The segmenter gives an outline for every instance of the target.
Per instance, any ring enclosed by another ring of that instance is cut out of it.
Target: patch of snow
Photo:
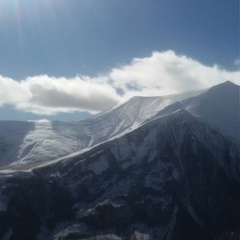
[[[137,231],[134,231],[134,234],[133,234],[136,240],[151,240],[151,236],[150,238],[149,234],[142,233]]]
[[[72,233],[79,234],[85,234],[89,233],[89,228],[83,223],[79,224],[75,224],[66,228],[62,230],[56,234],[54,235],[54,239],[61,239],[67,236]]]

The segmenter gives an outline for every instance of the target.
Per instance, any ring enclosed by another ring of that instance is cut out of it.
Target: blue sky
[[[76,120],[115,105],[133,95],[155,95],[168,94],[208,87],[226,80],[239,81],[239,0],[233,0],[135,0],[4,0],[0,0],[0,119],[10,119],[21,120],[46,118],[51,119]]]

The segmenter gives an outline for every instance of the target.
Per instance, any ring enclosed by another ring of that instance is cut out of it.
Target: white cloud
[[[51,123],[51,121],[47,119],[43,118],[45,119],[33,120],[28,120],[28,122],[39,123]]]
[[[1,105],[6,104],[16,104],[19,102],[26,101],[31,97],[31,93],[28,89],[23,86],[18,82],[13,80],[14,79],[7,78],[0,76],[0,103]]]
[[[113,69],[109,76],[112,79],[115,86],[123,88],[126,92],[132,91],[130,86],[136,86],[142,90],[139,92],[145,93],[148,95],[152,93],[164,94],[180,93],[180,92],[196,90],[210,87],[228,80],[239,83],[240,75],[240,71],[232,72],[222,69],[216,65],[212,66],[206,66],[197,61],[185,56],[180,56],[171,51],[164,52],[154,52],[150,57],[139,59],[134,59],[130,64],[117,69]]]
[[[114,106],[119,102],[120,98],[112,86],[103,82],[103,79],[91,79],[86,77],[82,79],[79,76],[72,79],[50,77],[45,75],[28,78],[19,82],[13,80],[8,78],[0,77],[0,102],[3,104],[13,104],[17,109],[38,114],[54,114],[58,112],[68,112],[81,111],[85,110],[95,112],[101,111]]]
[[[216,65],[212,66],[206,66],[195,60],[183,55],[178,55],[172,51],[167,51],[163,52],[154,52],[150,57],[133,59],[132,62],[121,67],[112,69],[109,73],[103,76],[92,78],[85,76],[81,77],[79,76],[69,79],[63,77],[59,78],[52,77],[45,75],[30,77],[19,82],[12,79],[0,76],[0,105],[7,104],[14,105],[18,110],[40,114],[55,114],[59,112],[66,112],[83,111],[96,112],[104,110],[113,106],[125,99],[135,95],[148,95],[146,96],[164,95],[207,88],[225,81],[229,80],[238,84],[240,80],[240,71],[228,71],[223,69]],[[121,96],[117,93],[121,91]]]
[[[117,94],[115,89],[109,85],[105,83],[99,83],[103,80],[99,79],[95,79],[85,78],[76,77],[72,79],[50,77],[46,75],[42,75],[44,76],[30,77],[20,83],[31,92],[32,96],[30,100],[26,102],[20,103],[17,107],[20,109],[30,111],[36,113],[52,114],[58,112],[69,112],[85,110],[92,111],[101,111],[107,108],[112,107],[118,103],[120,98]]]

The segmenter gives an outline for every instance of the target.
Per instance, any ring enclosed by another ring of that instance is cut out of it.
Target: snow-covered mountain
[[[220,129],[224,134],[233,138],[237,141],[240,141],[239,124],[240,121],[239,116],[239,86],[230,82],[226,82],[207,90],[163,97],[133,97],[128,102],[83,121],[75,122],[56,122],[44,121],[30,122],[0,121],[0,167],[6,167],[10,165],[18,165],[29,164],[34,165],[42,162],[46,162],[60,158],[81,150],[86,150],[96,145],[125,134],[135,129],[155,115],[164,115],[182,107],[195,116],[199,117],[211,125]]]
[[[141,124],[166,106],[173,103],[187,98],[191,96],[195,96],[199,92],[193,92],[184,94],[161,97],[134,97],[127,102],[110,110],[97,115],[94,117],[83,121],[75,122],[64,122],[58,121],[54,122],[46,121],[27,122],[7,121],[0,121],[0,167],[5,167],[11,165],[35,164],[41,162],[47,162],[93,146],[108,140],[117,136],[122,135],[136,128]]]
[[[0,178],[1,189],[0,196],[0,238],[7,239],[44,240],[53,239],[59,240],[76,239],[116,239],[120,240],[127,239],[175,240],[186,239],[232,239],[237,236],[240,225],[240,212],[239,189],[240,178],[239,159],[239,143],[227,137],[218,129],[211,126],[202,119],[195,117],[177,104],[175,104],[156,114],[134,130],[119,137],[98,145],[85,152],[42,167],[37,167],[27,172],[4,172]]]

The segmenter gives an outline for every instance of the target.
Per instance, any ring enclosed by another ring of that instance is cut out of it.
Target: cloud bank
[[[18,109],[38,114],[54,114],[58,112],[67,112],[82,111],[86,110],[92,112],[101,111],[114,106],[121,100],[117,93],[115,89],[106,82],[104,78],[92,79],[86,77],[80,78],[81,77],[76,77],[72,79],[50,77],[46,75],[41,76],[30,77],[25,80],[20,82],[19,84],[30,92],[31,94],[30,98],[26,101],[19,102],[16,106]]]
[[[52,77],[45,75],[29,77],[21,81],[16,81],[10,78],[0,76],[0,105],[12,105],[17,109],[22,111],[48,115],[55,114],[59,112],[70,112],[81,111],[98,112],[110,108],[132,96],[138,95],[145,96],[166,95],[201,89],[210,87],[228,80],[229,80],[239,85],[240,71],[228,71],[216,65],[212,66],[207,66],[189,57],[182,55],[178,55],[173,51],[167,51],[163,52],[154,52],[150,57],[133,59],[131,63],[118,68],[114,68],[108,73],[103,76],[96,76],[94,79],[86,76],[79,76],[69,79],[63,77],[59,78]]]

